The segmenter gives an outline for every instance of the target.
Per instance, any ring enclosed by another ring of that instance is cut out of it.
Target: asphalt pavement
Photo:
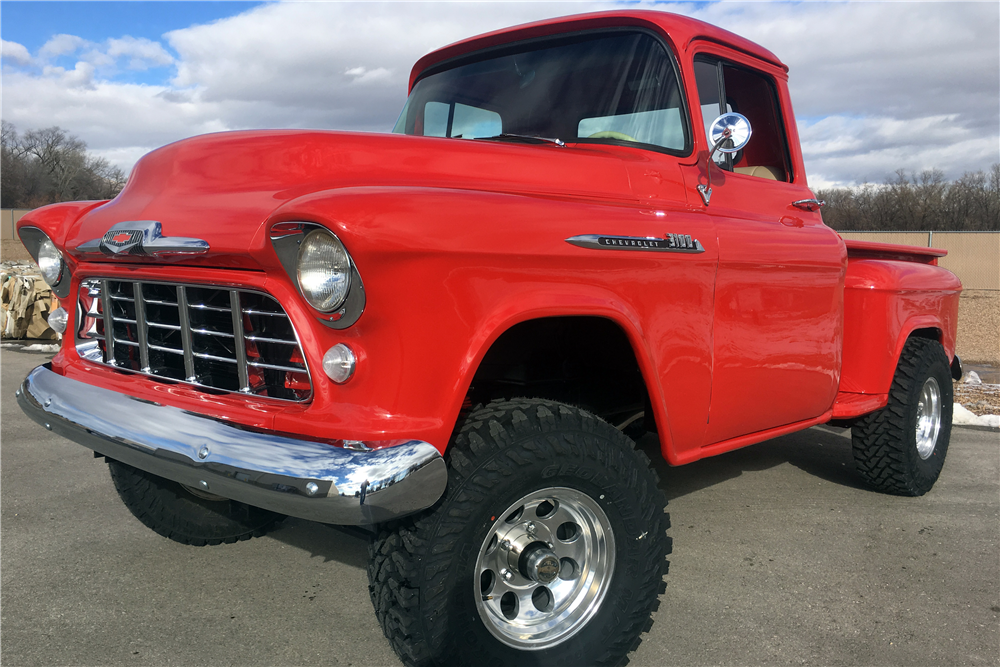
[[[658,465],[673,522],[674,555],[655,623],[630,663],[637,666],[756,665],[1000,665],[1000,432],[955,428],[942,478],[924,498],[891,497],[865,490],[853,469],[847,431],[820,427],[679,468]],[[365,537],[358,533],[290,518],[267,537],[216,547],[185,547],[157,535],[136,521],[117,498],[105,465],[88,450],[40,428],[21,413],[13,394],[26,372],[51,356],[4,348],[0,354],[0,576],[0,659],[4,665],[316,665],[367,666],[400,665],[376,623],[367,593]],[[640,443],[656,454],[655,438]]]

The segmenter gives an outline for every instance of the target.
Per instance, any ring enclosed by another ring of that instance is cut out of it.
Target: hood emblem
[[[127,221],[113,225],[103,237],[86,242],[77,247],[78,251],[85,254],[102,254],[109,257],[132,256],[158,256],[178,254],[202,254],[208,252],[210,245],[202,239],[181,237],[163,237],[161,223],[157,221]]]

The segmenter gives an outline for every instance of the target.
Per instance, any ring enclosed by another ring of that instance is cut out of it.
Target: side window
[[[458,103],[449,104],[431,101],[425,104],[423,119],[423,136],[475,138],[492,137],[502,133],[502,124],[500,115],[492,111]]]
[[[713,119],[727,111],[735,111],[747,117],[753,129],[753,137],[743,150],[731,156],[717,154],[716,161],[723,169],[770,180],[789,181],[789,164],[786,138],[778,104],[777,92],[771,80],[763,74],[718,60],[700,59],[695,62],[695,75],[706,134]]]
[[[728,104],[724,109],[719,102],[722,97],[718,62],[696,61],[694,67],[701,111],[704,124],[705,136],[710,142],[709,129],[713,121],[719,116],[728,111],[732,110]],[[716,153],[712,158],[721,168],[732,171],[731,156],[723,153]]]

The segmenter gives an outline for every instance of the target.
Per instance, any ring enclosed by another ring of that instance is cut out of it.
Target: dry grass
[[[1000,290],[966,290],[962,294],[959,304],[959,316],[957,340],[957,352],[962,359],[963,363],[984,364],[996,367],[1000,366]]]
[[[2,239],[2,248],[0,248],[0,261],[31,260],[31,257],[20,241],[17,239]]]

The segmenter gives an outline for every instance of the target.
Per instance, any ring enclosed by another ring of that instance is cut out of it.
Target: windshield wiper
[[[528,143],[550,143],[562,147],[566,146],[564,142],[557,138],[549,138],[537,136],[508,133],[504,133],[489,137],[480,137],[477,139],[500,141],[520,141]]]

